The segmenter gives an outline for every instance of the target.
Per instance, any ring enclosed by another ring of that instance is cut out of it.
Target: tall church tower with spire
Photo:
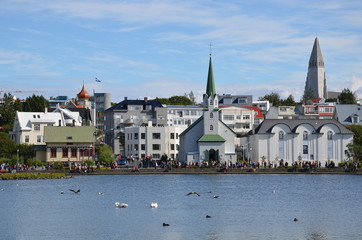
[[[324,62],[321,50],[318,39],[316,36],[314,43],[311,55],[309,61],[308,71],[306,81],[304,93],[304,96],[308,96],[308,94],[312,93],[314,98],[322,98],[327,99],[327,93],[326,78]]]
[[[211,55],[210,53],[209,67],[207,80],[206,91],[203,96],[204,106],[204,110],[203,115],[179,135],[180,141],[179,160],[182,162],[186,162],[189,164],[212,164],[216,163],[235,164],[236,162],[235,142],[236,136],[235,132],[219,119],[218,96],[215,89],[214,77],[213,73]]]
[[[217,125],[218,127],[218,96],[215,90],[214,78],[213,74],[212,63],[211,55],[210,53],[209,68],[207,82],[206,91],[204,95],[203,96],[204,106],[205,106],[203,115],[205,123],[204,124],[204,132],[208,134],[217,134],[218,132]]]

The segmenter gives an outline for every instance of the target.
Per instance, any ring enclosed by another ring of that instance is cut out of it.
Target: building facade
[[[93,160],[94,154],[94,138],[95,128],[92,126],[80,126],[70,127],[66,126],[60,127],[47,126],[44,130],[44,141],[46,145],[45,156],[46,162],[82,162],[86,161]]]
[[[345,153],[347,149],[347,145],[353,141],[353,133],[337,121],[333,119],[303,119],[299,120],[287,119],[266,119],[255,131],[249,138],[251,151],[251,161],[256,162],[260,162],[265,161],[277,164],[282,159],[284,163],[287,162],[291,165],[296,162],[310,161],[320,162],[322,166],[332,161],[336,164],[347,160]]]

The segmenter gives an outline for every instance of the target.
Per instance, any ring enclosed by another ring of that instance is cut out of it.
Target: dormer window
[[[303,133],[303,140],[308,140],[308,133],[309,132],[305,131]]]
[[[355,114],[353,115],[352,116],[352,123],[353,123],[357,124],[359,121],[359,116]]]
[[[285,139],[284,138],[284,132],[280,131],[279,134],[279,140]]]

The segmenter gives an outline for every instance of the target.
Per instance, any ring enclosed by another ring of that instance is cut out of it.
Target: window
[[[41,139],[42,137],[43,136],[39,135],[37,137],[37,143],[41,143]]]
[[[308,145],[303,145],[303,154],[308,154]]]
[[[141,139],[145,139],[145,133],[141,133]]]
[[[152,150],[160,150],[160,144],[152,144]]]
[[[250,120],[250,115],[243,115],[243,120]]]
[[[67,158],[68,156],[68,148],[62,148],[62,156],[63,158]]]
[[[250,129],[250,124],[243,124],[243,129]]]
[[[74,157],[72,158],[77,157],[77,149],[76,148],[72,148],[71,151],[71,157]]]
[[[66,139],[68,140],[72,140],[72,136],[67,136]]]
[[[40,124],[34,124],[34,131],[40,131]]]
[[[152,158],[156,159],[160,159],[160,154],[152,154]]]
[[[134,150],[137,151],[138,151],[138,144],[135,144],[134,146]]]
[[[173,144],[170,145],[171,149],[171,150],[175,150],[175,145]]]
[[[213,113],[211,111],[210,116],[210,118],[213,118]]]
[[[358,119],[358,115],[354,114],[353,116],[352,114],[352,123],[358,123],[359,122]]]
[[[223,116],[224,120],[234,120],[234,115],[225,115]]]
[[[29,143],[29,135],[26,135],[25,138],[25,142],[28,143]]]
[[[134,139],[137,140],[138,140],[138,133],[134,133]]]
[[[56,150],[58,149],[54,148],[51,148],[51,152],[50,157],[52,158],[56,158]]]
[[[308,140],[308,133],[309,132],[305,131],[303,133],[303,140]]]
[[[141,150],[143,150],[144,152],[145,148],[145,144],[141,144]]]
[[[176,139],[178,139],[179,135],[180,134],[176,133]]]
[[[279,140],[285,139],[284,138],[284,132],[280,131],[279,134]]]
[[[152,136],[153,139],[160,139],[160,133],[153,133]]]
[[[213,125],[210,125],[210,129],[212,132],[213,128]]]
[[[175,138],[175,134],[174,133],[170,133],[170,139],[174,139]]]
[[[333,135],[332,131],[328,131],[327,136],[328,140],[332,140]]]
[[[213,105],[213,101],[214,100],[210,99],[210,105]]]

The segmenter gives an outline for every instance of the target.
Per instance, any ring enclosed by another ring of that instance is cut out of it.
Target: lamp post
[[[17,149],[17,161],[16,172],[18,172],[19,160],[19,149]]]

